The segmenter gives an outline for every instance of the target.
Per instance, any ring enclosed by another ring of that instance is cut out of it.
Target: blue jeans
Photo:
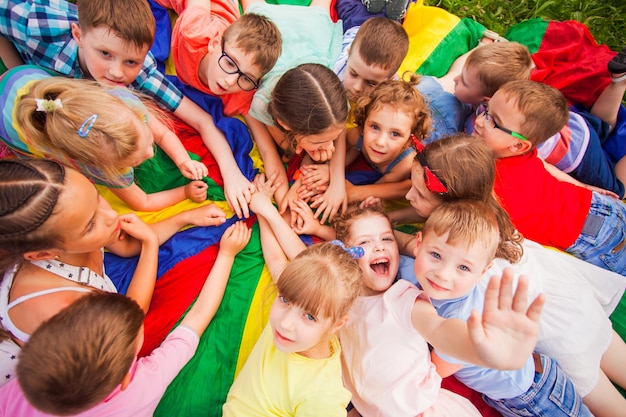
[[[565,251],[579,258],[602,268],[621,274],[626,276],[626,205],[622,202],[606,196],[593,192],[591,205],[585,226],[573,245],[569,247]]]
[[[544,355],[540,355],[543,372],[536,372],[534,380],[527,392],[517,397],[506,399],[494,400],[482,395],[485,402],[505,416],[570,416],[593,417],[588,408],[582,403],[582,399],[575,389],[573,384],[560,368],[557,362]]]

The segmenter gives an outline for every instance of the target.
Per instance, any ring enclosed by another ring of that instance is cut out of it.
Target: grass
[[[619,51],[626,46],[626,2],[622,0],[549,0],[545,1],[535,0],[425,0],[425,4],[440,7],[460,17],[472,18],[498,33],[503,34],[512,26],[521,21],[537,17],[546,18],[553,20],[575,20],[587,25],[598,43],[607,45],[615,51]]]

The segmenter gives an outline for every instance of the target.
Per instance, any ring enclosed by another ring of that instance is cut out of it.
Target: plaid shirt
[[[75,5],[63,0],[30,0],[26,1],[6,0],[0,0],[0,34],[13,42],[24,62],[48,68],[64,75],[81,79],[84,75],[78,63],[78,47],[71,34],[71,24],[78,22],[77,10]],[[179,90],[158,71],[154,57],[149,52],[146,57],[141,70],[135,80],[129,87],[140,91],[152,97],[160,104],[168,110],[173,112],[180,105],[183,95]]]

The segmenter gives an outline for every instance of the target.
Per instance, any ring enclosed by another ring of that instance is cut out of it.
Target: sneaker
[[[387,0],[385,8],[385,14],[389,19],[396,20],[400,20],[405,17],[410,0]]]
[[[608,71],[612,74],[621,74],[626,73],[626,46],[608,63]]]
[[[381,12],[385,6],[386,2],[386,0],[362,0],[362,2],[366,7],[368,13],[373,14],[377,14]]]

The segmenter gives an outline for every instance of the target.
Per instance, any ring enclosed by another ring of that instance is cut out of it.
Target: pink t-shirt
[[[547,171],[539,158],[535,149],[525,155],[498,159],[496,163],[496,179],[494,189],[500,202],[511,218],[514,225],[523,236],[544,245],[549,245],[563,250],[571,246],[580,235],[590,208],[592,196],[591,190],[558,180]]]
[[[121,390],[119,386],[111,393],[107,399],[90,410],[77,415],[81,417],[127,416],[140,417],[151,417],[167,387],[194,354],[200,341],[198,335],[191,329],[180,325],[170,333],[161,346],[154,350],[151,355],[137,360],[131,368],[132,380],[125,390]],[[21,417],[42,417],[50,415],[39,411],[30,405],[26,399],[16,378],[0,389],[0,416]]]

